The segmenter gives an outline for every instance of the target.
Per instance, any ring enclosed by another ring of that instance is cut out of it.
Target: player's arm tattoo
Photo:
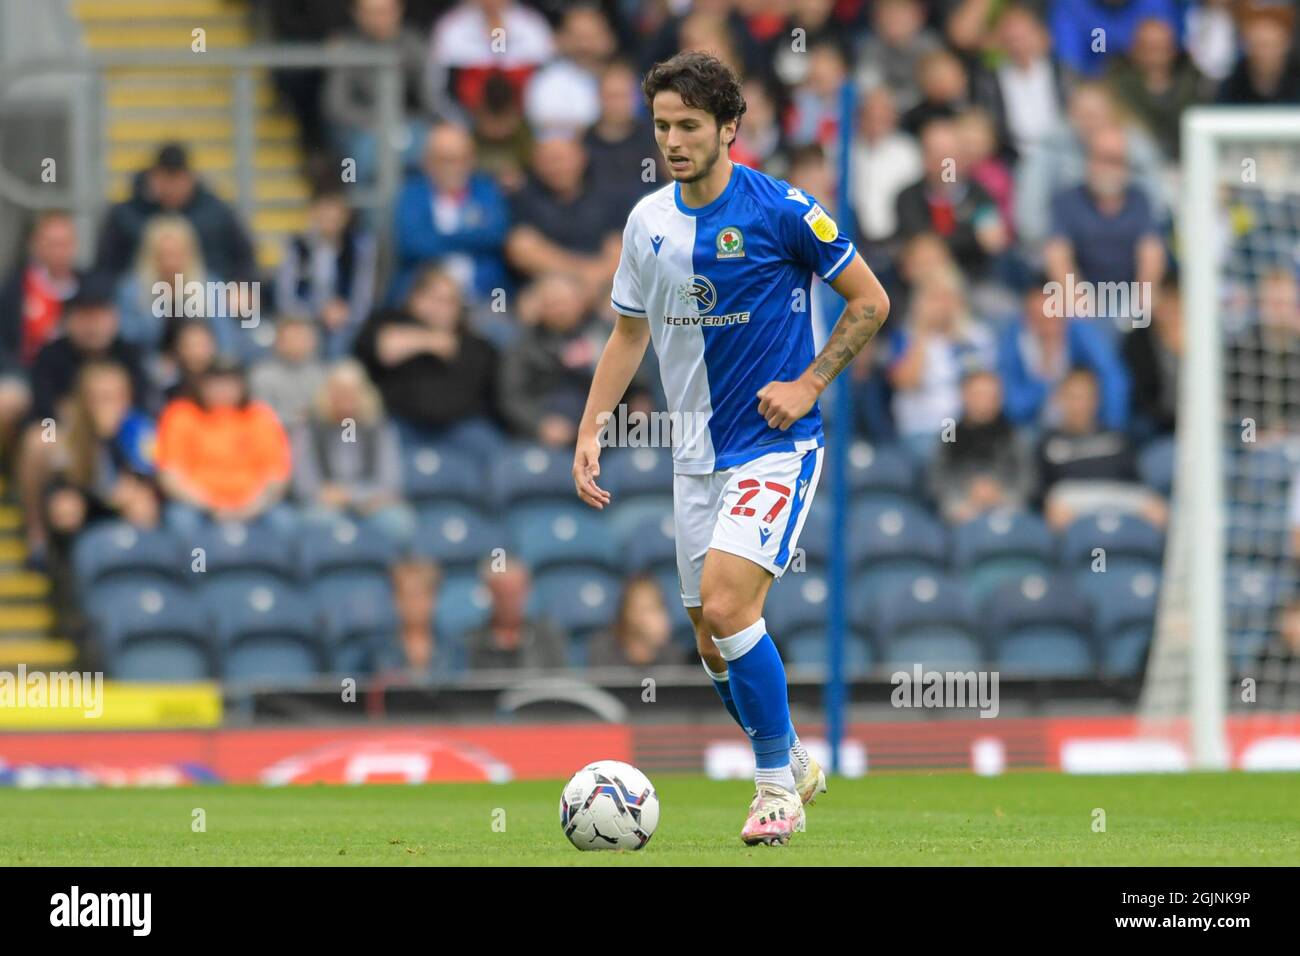
[[[849,302],[833,329],[830,338],[814,362],[811,372],[828,385],[854,358],[877,333],[887,314],[874,302],[864,299],[856,299]]]

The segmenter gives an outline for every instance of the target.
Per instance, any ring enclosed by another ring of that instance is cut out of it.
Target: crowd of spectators
[[[568,448],[612,314],[607,295],[630,206],[667,182],[637,79],[652,62],[683,49],[709,49],[740,72],[748,105],[731,156],[810,191],[853,233],[894,301],[890,323],[851,369],[856,435],[872,442],[900,442],[924,472],[937,512],[956,523],[1000,507],[1039,509],[1056,529],[1105,503],[1163,525],[1166,502],[1138,483],[1135,456],[1143,444],[1172,430],[1183,337],[1171,239],[1179,173],[1178,115],[1191,104],[1300,104],[1297,20],[1290,4],[1220,0],[921,0],[560,4],[262,0],[273,39],[363,43],[398,51],[406,92],[400,131],[376,129],[377,77],[357,69],[277,76],[278,88],[299,118],[315,186],[307,230],[286,242],[274,276],[259,273],[246,224],[205,185],[181,144],[165,144],[93,236],[79,236],[68,214],[41,213],[0,290],[0,432],[24,511],[30,564],[57,564],[81,527],[108,516],[191,535],[209,521],[262,522],[285,531],[350,516],[407,545],[416,523],[402,492],[401,448],[423,441],[487,461],[514,440]],[[494,599],[490,622],[468,640],[471,665],[562,663],[565,635],[524,615],[529,572],[483,575]],[[1239,331],[1245,347],[1292,359],[1300,353],[1296,262],[1276,262],[1245,295],[1258,319]],[[671,656],[662,595],[633,578],[594,660],[649,662]],[[408,663],[426,668],[439,654],[428,620],[439,569],[406,560],[392,570]],[[391,200],[391,236],[353,210],[336,159],[350,156],[365,181],[385,138],[401,150],[404,182]],[[160,309],[153,283],[225,283],[240,308],[259,281],[261,322],[195,312],[177,295]],[[1149,291],[1145,307],[1109,312],[1063,309],[1051,283],[1137,283]],[[847,184],[840,184],[840,88],[850,82],[858,93]],[[659,402],[652,356],[638,377],[632,401]],[[338,441],[341,422],[352,422],[356,440]]]

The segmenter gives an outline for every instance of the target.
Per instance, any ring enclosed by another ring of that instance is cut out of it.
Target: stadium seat
[[[403,448],[403,486],[406,499],[417,507],[432,502],[458,502],[483,510],[489,509],[491,504],[481,465],[468,455],[429,443]]]
[[[671,512],[665,515],[644,520],[622,541],[622,553],[626,559],[628,570],[634,572],[676,572],[676,547],[674,521]]]
[[[602,457],[599,484],[611,493],[614,499],[622,504],[644,497],[671,499],[674,481],[673,462],[670,448],[637,447],[635,448],[607,450]],[[570,492],[574,491],[570,480]]]
[[[1277,613],[1289,592],[1289,578],[1266,567],[1261,567],[1242,561],[1230,561],[1227,566],[1224,598],[1229,650],[1234,662],[1240,665],[1253,663],[1259,653],[1269,642],[1275,630]]]
[[[210,579],[228,574],[251,573],[270,575],[291,583],[296,577],[296,565],[293,542],[267,527],[236,522],[227,522],[214,525],[204,530],[197,539],[197,546],[204,549],[204,572]]]
[[[435,634],[458,644],[466,632],[482,626],[487,622],[491,609],[491,595],[475,573],[444,576],[437,597],[434,624]]]
[[[819,628],[824,635],[825,630],[829,590],[827,580],[823,574],[815,572],[788,573],[772,584],[763,613],[770,633],[781,639],[803,627]]]
[[[671,494],[657,496],[643,496],[626,501],[615,497],[613,506],[599,513],[602,520],[606,522],[612,535],[619,541],[627,542],[637,530],[651,521],[667,521],[671,528],[673,517],[673,502]]]
[[[863,441],[855,441],[849,449],[847,457],[848,477],[852,500],[856,504],[887,505],[917,502],[919,496],[915,470],[911,457],[898,446],[887,444],[873,444]]]
[[[325,578],[354,571],[371,571],[386,572],[396,558],[396,550],[392,542],[380,532],[346,519],[342,519],[330,525],[306,527],[299,538],[298,559],[302,580],[315,583]]]
[[[411,548],[415,554],[435,561],[447,572],[475,571],[482,560],[490,556],[494,548],[506,548],[508,541],[506,533],[496,521],[462,505],[446,503],[420,509],[417,533]]]
[[[96,622],[95,632],[99,635],[109,675],[116,679],[151,680],[198,680],[210,678],[214,672],[214,645],[210,620],[203,605],[187,590],[174,584],[142,580],[137,584],[119,581]]]
[[[1094,549],[1104,549],[1108,570],[1116,558],[1136,558],[1158,568],[1163,556],[1164,537],[1161,531],[1142,519],[1133,515],[1103,511],[1077,519],[1066,528],[1061,538],[1060,561],[1062,569],[1069,570],[1089,566],[1094,559]]]
[[[985,639],[999,667],[1022,672],[1030,676],[1057,677],[1082,677],[1096,672],[1092,647],[1093,623],[1092,609],[1085,597],[1077,592],[1065,576],[1032,573],[1000,585],[986,598],[982,607],[982,618],[986,623]]]
[[[943,575],[948,569],[948,547],[946,529],[925,510],[914,503],[883,505],[869,503],[865,506],[854,506],[851,515],[849,540],[851,567],[856,569],[854,586],[874,595],[920,574]]]
[[[243,582],[217,579],[202,589],[203,598],[214,613],[217,634],[224,650],[222,668],[223,677],[232,680],[295,680],[324,671],[326,642],[316,610],[308,597],[298,590],[270,579],[250,587]]]
[[[609,572],[588,568],[573,568],[564,567],[550,570],[536,575],[532,597],[534,611],[546,615],[557,625],[579,641],[584,641],[593,634],[611,627],[621,595],[621,582],[617,576]]]
[[[870,617],[881,648],[883,665],[890,668],[910,667],[916,662],[928,667],[958,668],[976,665],[983,658],[978,629],[966,592],[959,583],[944,575],[919,572],[897,586],[875,596],[870,606]]]
[[[821,675],[826,672],[828,647],[826,634],[824,629],[801,631],[787,637],[782,635],[779,640],[787,667],[793,670],[804,669]],[[851,634],[845,645],[845,668],[848,676],[861,677],[869,674],[872,664],[872,655],[869,642]]]
[[[1138,458],[1138,469],[1142,482],[1168,498],[1171,494],[1176,462],[1175,463],[1176,444],[1173,436],[1157,436],[1141,448]]]
[[[1030,573],[1049,573],[1054,559],[1054,544],[1051,533],[1041,518],[1025,512],[997,510],[955,526],[952,532],[954,564],[961,571],[977,603],[1003,582]]]
[[[336,673],[365,674],[374,670],[373,656],[378,647],[394,642],[398,627],[390,584],[387,579],[363,574],[326,581],[311,588],[311,598],[329,643],[330,667]]]
[[[515,445],[511,446],[491,463],[491,486],[498,507],[509,509],[522,504],[543,501],[554,501],[569,504],[577,500],[572,473],[573,457],[572,448],[562,451],[537,445]]]
[[[190,568],[190,555],[173,535],[165,529],[141,530],[124,521],[106,521],[92,526],[78,535],[73,546],[72,564],[78,585],[84,590],[106,582],[116,577],[127,576],[137,579],[147,576],[161,582],[181,582]]]
[[[617,540],[599,512],[576,503],[533,506],[511,513],[508,518],[515,551],[535,573],[561,565],[576,565],[618,571],[622,563]]]

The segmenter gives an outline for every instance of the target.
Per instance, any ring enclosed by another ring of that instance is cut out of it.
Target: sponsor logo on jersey
[[[651,236],[651,242],[654,254],[656,258],[659,253],[665,237],[661,235]]]
[[[803,217],[810,227],[814,235],[823,242],[833,242],[838,236],[838,228],[835,222],[822,208],[819,204],[814,204],[810,210]]]
[[[743,234],[740,229],[734,226],[725,226],[715,235],[716,259],[725,259],[740,258],[745,256]]]
[[[717,304],[717,294],[715,286],[706,276],[692,275],[677,288],[677,299],[689,309],[693,310],[693,314],[681,315],[664,315],[665,326],[708,327],[728,326],[748,323],[751,313],[747,311],[715,315],[706,314]]]
[[[760,528],[759,533],[760,541],[762,546],[766,545],[771,535],[771,529],[767,528]]]

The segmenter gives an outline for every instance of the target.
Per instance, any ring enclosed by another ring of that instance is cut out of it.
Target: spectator
[[[501,192],[489,176],[475,171],[474,142],[465,129],[451,124],[440,124],[430,132],[425,148],[423,173],[409,179],[398,196],[395,217],[395,247],[398,269],[389,298],[399,302],[406,294],[413,278],[422,266],[435,263],[459,285],[463,297],[484,302],[508,285],[502,252],[508,226],[507,207]]]
[[[534,148],[534,141],[515,92],[508,79],[502,73],[492,73],[485,80],[480,101],[471,114],[479,170],[491,177],[507,194],[517,191],[525,182],[525,170]]]
[[[469,667],[475,670],[508,668],[532,670],[546,668],[557,669],[567,666],[567,637],[548,618],[529,613],[532,579],[529,570],[513,554],[484,561],[479,577],[490,594],[491,608],[488,622],[466,636]]]
[[[585,133],[582,143],[587,153],[595,190],[601,195],[620,195],[619,206],[625,216],[639,198],[658,186],[665,173],[650,123],[636,111],[640,94],[637,78],[624,61],[614,61],[601,74],[599,87],[600,113],[595,123]],[[746,124],[752,120],[752,103],[746,113]]]
[[[432,562],[417,560],[402,560],[391,568],[394,605],[398,621],[398,640],[407,669],[417,673],[444,672],[453,666],[449,651],[437,638],[434,627],[437,596],[443,575],[440,567]]]
[[[932,120],[922,132],[921,140],[924,170],[923,178],[902,191],[896,203],[900,238],[907,239],[921,232],[935,232],[946,241],[953,257],[964,271],[974,276],[983,275],[992,260],[1006,249],[1009,240],[994,201],[984,189],[970,178],[967,170],[957,171],[954,166],[960,145],[955,124],[948,120]]]
[[[1238,39],[1233,7],[1237,0],[1197,0],[1186,9],[1185,46],[1190,59],[1201,74],[1215,83],[1221,83],[1233,71],[1238,55]]]
[[[992,366],[996,356],[993,336],[970,316],[959,276],[951,270],[924,276],[910,300],[905,328],[892,334],[889,379],[894,391],[893,416],[900,436],[919,460],[928,462],[946,422],[956,420],[961,408],[960,384],[967,372]]]
[[[971,107],[960,114],[955,121],[960,148],[959,168],[966,170],[971,180],[982,188],[996,204],[1003,227],[1006,231],[1009,241],[1014,238],[1014,185],[1011,172],[998,150],[998,134],[988,113],[979,107]]]
[[[495,424],[497,350],[466,328],[466,314],[455,281],[436,267],[426,267],[416,278],[402,308],[381,310],[370,317],[357,338],[356,354],[376,384],[404,442],[431,440],[486,458],[498,451],[503,439]]]
[[[824,40],[809,48],[808,55],[809,66],[807,78],[792,91],[790,108],[787,114],[786,132],[791,145],[817,144],[832,156],[838,151],[840,106],[843,86],[848,75],[848,65],[842,45],[832,40]]]
[[[899,129],[893,94],[887,86],[878,86],[867,94],[861,110],[857,136],[851,156],[856,212],[863,240],[871,244],[882,244],[895,235],[898,225],[897,209],[898,197],[905,188],[921,178],[923,169],[920,151],[914,139]]]
[[[1034,12],[1023,6],[1008,6],[997,22],[995,38],[1004,57],[994,73],[977,72],[975,86],[976,98],[987,105],[994,116],[1000,117],[1015,153],[1022,158],[1042,145],[1061,123],[1064,114],[1065,82],[1058,62],[1051,57],[1051,38]]]
[[[134,177],[131,199],[114,205],[109,211],[98,244],[98,268],[120,275],[134,262],[147,224],[155,216],[171,213],[187,218],[198,237],[203,260],[212,273],[232,282],[253,279],[256,270],[252,244],[233,211],[201,182],[189,166],[188,154],[183,146],[173,143],[161,147],[153,166]]]
[[[552,60],[555,50],[551,29],[545,18],[535,10],[515,0],[462,0],[437,21],[433,29],[428,61],[438,102],[454,102],[471,111],[479,107],[488,77],[499,72],[509,80],[516,97],[520,97],[528,79],[536,68]],[[501,37],[509,37],[508,42],[500,43]]]
[[[178,284],[183,293],[189,283],[198,283],[205,288],[203,312],[207,309],[207,283],[221,281],[206,271],[197,235],[189,222],[183,216],[167,214],[157,216],[150,220],[143,233],[134,273],[123,278],[118,287],[117,302],[122,337],[147,355],[158,348],[170,320],[186,317],[201,318],[209,323],[221,352],[233,355],[239,353],[241,340],[239,319],[232,315],[196,314],[192,308],[187,309],[187,294],[176,296],[174,290]],[[160,283],[167,288],[168,294],[160,296],[156,287]]]
[[[731,161],[781,177],[785,174],[784,135],[779,121],[776,96],[768,85],[758,78],[750,77],[741,85],[746,104],[744,119],[737,132],[729,153]],[[653,130],[648,130],[651,136],[650,148],[646,156],[654,157],[662,171],[662,156],[653,140]],[[598,155],[592,153],[594,162]]]
[[[1077,74],[1088,77],[1096,77],[1104,71],[1108,57],[1129,52],[1135,44],[1139,23],[1152,18],[1162,19],[1176,30],[1179,22],[1178,7],[1174,0],[1072,0],[1068,3],[1054,3],[1051,10],[1050,24],[1056,55],[1064,65]],[[1100,45],[1095,41],[1099,35],[1105,38]]]
[[[71,216],[64,212],[45,212],[37,217],[27,244],[27,251],[0,286],[0,444],[7,447],[12,440],[14,428],[27,412],[31,400],[29,374],[38,352],[58,334],[65,303],[76,293],[81,277],[74,265],[77,239],[75,224]]]
[[[148,408],[150,396],[139,353],[118,335],[118,318],[113,302],[113,280],[101,273],[82,279],[76,294],[64,306],[63,335],[47,343],[38,353],[31,369],[31,404],[26,428],[21,438],[17,473],[20,498],[25,515],[29,564],[37,570],[45,565],[47,535],[41,517],[41,496],[48,480],[59,422],[66,422],[69,401],[82,366],[94,359],[109,359],[125,366],[133,382],[133,393],[141,405]]]
[[[157,526],[161,504],[153,481],[154,423],[150,417],[133,405],[131,376],[123,366],[111,361],[95,359],[83,364],[73,394],[63,442],[57,442],[45,499],[46,513],[58,552],[65,557],[72,537],[84,527],[104,518],[117,517],[144,529]]]
[[[291,477],[291,449],[282,425],[269,405],[250,399],[243,369],[233,358],[219,357],[199,380],[196,399],[180,398],[167,405],[159,421],[157,460],[160,484],[167,497],[165,521],[178,533],[191,540],[207,521],[264,522],[283,534],[291,533],[296,523],[292,509],[281,502]]]
[[[1034,491],[1032,451],[1002,412],[1003,399],[1001,383],[995,371],[981,369],[967,374],[961,383],[962,413],[949,439],[941,442],[930,470],[930,491],[947,522],[962,523],[996,508],[1020,509],[1025,507]]]
[[[1068,318],[1053,300],[1044,281],[1032,283],[1025,295],[1025,312],[1022,318],[1005,328],[999,344],[999,370],[1005,392],[1005,411],[1008,418],[1016,425],[1056,425],[1048,397],[1063,381],[1071,369],[1082,367],[1092,372],[1100,390],[1100,421],[1107,430],[1122,430],[1127,424],[1130,382],[1111,340],[1090,319]]]
[[[561,273],[542,277],[529,292],[536,316],[503,358],[499,383],[499,402],[506,420],[519,436],[559,448],[574,441],[601,348],[600,331],[595,326],[590,302],[578,281]]]
[[[377,246],[374,236],[362,227],[341,186],[333,182],[316,188],[309,211],[309,224],[306,232],[292,236],[285,243],[277,276],[276,305],[280,313],[295,313],[312,318],[318,325],[325,358],[334,359],[347,354],[358,329],[373,304],[375,291]]]
[[[938,49],[923,56],[917,66],[917,81],[922,98],[903,115],[900,125],[904,131],[916,136],[930,121],[938,119],[947,120],[954,119],[971,106],[968,75],[960,59],[946,49]]]
[[[925,26],[925,9],[918,0],[880,0],[872,6],[872,32],[860,46],[857,59],[858,68],[856,78],[859,89],[865,93],[881,85],[888,86],[895,95],[897,107],[902,113],[910,109],[921,99],[916,69],[923,55],[942,48],[940,38]]]
[[[1242,36],[1244,55],[1218,91],[1218,103],[1238,105],[1272,105],[1300,103],[1300,63],[1295,54],[1292,35],[1295,14],[1294,9],[1277,6],[1249,9],[1242,22]]]
[[[556,137],[538,142],[533,157],[534,177],[511,198],[511,227],[506,238],[505,253],[511,266],[529,280],[548,273],[564,272],[579,276],[592,300],[607,286],[618,264],[624,218],[619,213],[619,198],[600,191],[586,179],[587,161],[585,152],[576,139]]]
[[[682,662],[683,654],[672,642],[672,625],[661,588],[653,576],[635,575],[625,583],[614,621],[610,630],[592,637],[587,651],[587,666],[592,667],[649,667]]]
[[[600,76],[616,50],[616,39],[604,14],[595,4],[579,3],[566,6],[555,39],[559,55],[537,69],[530,77],[524,91],[525,116],[534,133],[541,136],[557,132],[577,136],[598,120],[601,110],[599,88]]]
[[[352,9],[353,26],[336,36],[335,41],[378,50],[389,50],[397,55],[406,97],[401,114],[402,125],[398,131],[399,139],[393,141],[403,154],[403,163],[408,164],[417,156],[430,118],[437,112],[426,73],[424,43],[415,31],[403,25],[403,0],[353,0]],[[378,157],[381,73],[370,67],[334,67],[326,77],[321,111],[333,134],[335,147],[345,157],[355,161],[358,182],[372,182],[378,167]]]
[[[1129,431],[1139,439],[1152,435],[1172,432],[1177,408],[1179,372],[1183,359],[1184,335],[1180,292],[1176,281],[1167,279],[1160,295],[1156,297],[1152,321],[1149,326],[1135,328],[1123,338],[1123,357],[1132,382],[1132,414]]]
[[[312,416],[293,430],[293,491],[306,510],[304,520],[330,522],[347,515],[369,524],[401,547],[408,543],[415,533],[415,514],[401,499],[402,465],[397,433],[385,419],[378,393],[368,379],[362,366],[350,358],[332,366],[322,386],[314,393],[315,405]]]
[[[1183,112],[1202,98],[1204,80],[1188,60],[1180,57],[1173,25],[1162,18],[1150,18],[1139,23],[1133,47],[1126,56],[1111,63],[1108,80],[1117,99],[1126,104],[1142,123],[1167,161],[1176,162],[1180,155],[1180,119]]]
[[[219,354],[217,343],[210,324],[202,319],[172,319],[165,330],[160,353],[156,356],[152,376],[166,404],[180,397],[195,398],[199,381]]]
[[[1033,249],[1046,240],[1051,228],[1051,197],[1085,180],[1087,171],[1087,148],[1097,130],[1121,125],[1120,115],[1108,87],[1100,83],[1080,83],[1072,91],[1069,102],[1068,120],[1047,136],[1040,147],[1023,156],[1016,170],[1016,229],[1022,243]],[[1158,149],[1150,138],[1138,128],[1125,127],[1128,167],[1133,180],[1146,196],[1154,219],[1163,222],[1166,207]]]
[[[1079,517],[1105,510],[1137,514],[1154,525],[1163,526],[1167,517],[1167,507],[1161,497],[1138,482],[1135,456],[1126,435],[1121,431],[1105,428],[1098,422],[1099,392],[1097,378],[1087,369],[1073,369],[1063,379],[1055,394],[1059,424],[1042,435],[1038,443],[1037,464],[1040,497],[1048,525],[1059,532]]]
[[[1124,131],[1116,126],[1097,130],[1090,141],[1086,183],[1058,193],[1052,201],[1052,230],[1043,253],[1050,278],[1066,284],[1071,275],[1076,283],[1083,280],[1093,284],[1138,282],[1150,299],[1160,284],[1165,266],[1164,248],[1153,213],[1144,194],[1130,182]],[[1130,315],[1112,317],[1134,320],[1143,325],[1150,315],[1139,315],[1140,304],[1132,302]]]
[[[1300,286],[1293,271],[1285,266],[1275,266],[1261,274],[1254,291],[1255,322],[1227,341],[1223,363],[1228,379],[1225,385],[1225,394],[1232,396],[1230,412],[1234,426],[1257,441],[1280,439],[1300,432],[1300,396],[1295,387],[1300,377]]]
[[[249,374],[252,397],[268,405],[287,428],[299,425],[308,419],[311,406],[325,379],[325,366],[320,359],[315,325],[305,316],[289,314],[280,316],[276,323],[274,350],[272,355],[256,363]]]

